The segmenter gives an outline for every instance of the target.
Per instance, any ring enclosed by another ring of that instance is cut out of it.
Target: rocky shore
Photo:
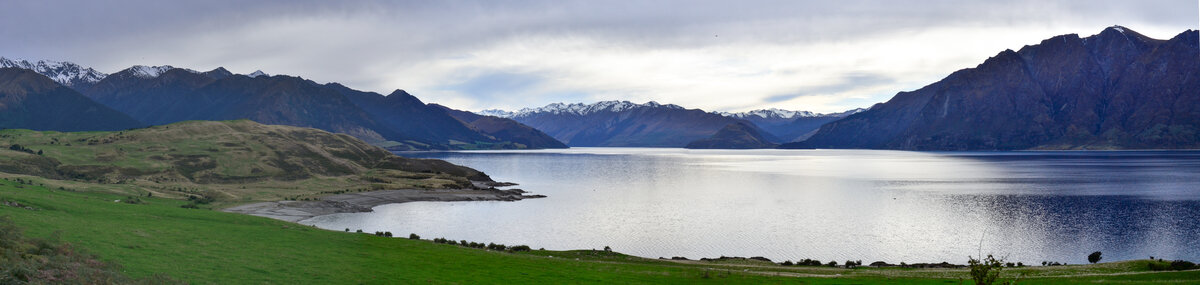
[[[323,197],[316,201],[282,201],[254,203],[223,209],[226,212],[246,214],[292,222],[296,222],[318,216],[339,213],[371,212],[373,207],[386,204],[420,201],[516,201],[532,198],[543,198],[543,195],[525,195],[525,191],[518,189],[500,190],[492,186],[511,186],[516,184],[508,183],[480,183],[475,186],[487,186],[476,189],[423,189],[389,190],[340,194]]]

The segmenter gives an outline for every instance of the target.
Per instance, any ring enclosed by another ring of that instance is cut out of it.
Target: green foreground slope
[[[141,197],[142,204],[117,202],[131,197],[116,194],[62,191],[34,185],[24,185],[8,180],[0,180],[0,216],[8,216],[30,236],[42,238],[58,233],[60,239],[123,266],[125,274],[139,279],[159,272],[190,283],[207,284],[264,283],[340,284],[357,283],[559,283],[763,283],[852,284],[898,283],[935,284],[957,283],[968,275],[962,269],[838,269],[826,267],[787,267],[752,264],[683,263],[639,258],[601,251],[538,251],[514,253],[473,249],[424,241],[324,230],[263,218],[215,211],[179,208],[185,201]],[[1021,279],[1021,284],[1079,283],[1101,281],[1125,283],[1200,283],[1200,271],[1147,272],[1147,260],[1084,266],[1067,266],[1005,270],[1004,278],[1012,278],[1014,272],[1029,276]]]

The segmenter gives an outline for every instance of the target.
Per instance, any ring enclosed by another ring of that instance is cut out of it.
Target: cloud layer
[[[1167,38],[1198,25],[1196,1],[935,1],[915,3],[892,1],[384,1],[195,1],[187,4],[174,1],[2,1],[7,14],[0,21],[0,55],[32,59],[69,60],[111,73],[135,64],[184,66],[199,70],[222,66],[244,74],[259,69],[385,93],[402,88],[427,101],[470,110],[539,106],[555,102],[585,102],[608,100],[656,101],[709,110],[734,111],[771,107],[831,113],[887,100],[897,92],[921,87],[962,68],[971,67],[1004,49],[1016,49],[1062,33],[1094,34],[1111,25],[1122,25],[1156,38]]]

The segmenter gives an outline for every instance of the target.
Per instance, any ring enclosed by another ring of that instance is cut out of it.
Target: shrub
[[[786,266],[791,266],[795,264],[792,261],[788,260],[782,263],[781,264],[781,265]]]
[[[512,251],[516,251],[518,252],[525,251],[525,252],[533,250],[528,246],[526,245],[517,245],[517,246],[510,247]]]
[[[358,233],[363,233],[363,230],[361,229],[359,229],[355,232]]]
[[[1171,263],[1170,268],[1173,270],[1188,270],[1192,269],[1196,267],[1196,264],[1193,263],[1189,261],[1181,260],[1176,260],[1172,262]]]
[[[1089,262],[1094,264],[1100,261],[1102,257],[1101,258],[1102,253],[1099,251],[1091,253],[1087,257],[1087,258]]]
[[[838,263],[835,261],[830,261],[827,265],[831,267],[836,267]]]
[[[389,231],[385,231],[383,235],[386,237],[393,237],[393,234]]]
[[[975,284],[988,285],[993,284],[1000,275],[1002,267],[1003,260],[995,259],[992,255],[988,255],[987,257],[981,260],[976,259],[973,257],[969,257],[970,275],[975,282]]]
[[[607,252],[612,252],[612,251],[611,247],[607,246],[606,246],[602,249]]]
[[[410,233],[409,239],[416,240],[420,239],[420,236],[414,233]]]
[[[195,209],[199,209],[198,205],[194,203],[190,203],[188,204],[182,205],[181,208]]]
[[[469,245],[468,241],[464,240],[460,240],[459,244],[460,246],[464,246],[465,247]]]

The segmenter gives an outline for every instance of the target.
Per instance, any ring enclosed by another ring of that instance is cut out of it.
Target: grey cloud
[[[825,85],[814,86],[800,89],[790,93],[770,96],[763,99],[764,103],[772,103],[785,101],[804,96],[808,96],[827,95],[882,85],[889,85],[898,81],[894,78],[883,74],[867,73],[851,73],[838,77],[844,79],[839,82]]]

